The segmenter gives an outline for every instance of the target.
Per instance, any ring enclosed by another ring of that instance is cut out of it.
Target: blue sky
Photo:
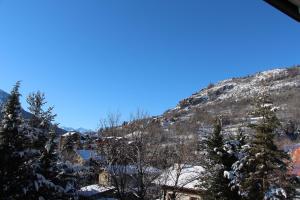
[[[152,115],[161,114],[167,109],[175,106],[179,100],[189,96],[212,82],[216,82],[227,78],[241,76],[268,69],[299,64],[300,24],[291,19],[260,0],[231,0],[227,1],[195,0],[92,0],[85,1],[68,0],[0,0],[0,88],[8,92],[17,80],[22,80],[23,106],[25,107],[24,98],[29,92],[40,90],[45,92],[49,104],[55,106],[55,111],[58,115],[57,120],[61,125],[96,129],[100,118],[105,117],[108,112],[121,112],[124,120],[139,107]]]

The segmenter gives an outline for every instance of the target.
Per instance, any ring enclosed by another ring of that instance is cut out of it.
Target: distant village
[[[135,186],[134,174],[138,173],[138,166],[130,165],[123,166],[119,165],[113,166],[106,166],[105,156],[97,150],[99,145],[107,145],[113,142],[123,140],[121,141],[129,144],[134,142],[127,138],[121,137],[102,137],[100,138],[96,135],[84,135],[78,132],[73,131],[60,135],[59,146],[63,159],[70,162],[79,168],[91,168],[96,165],[97,169],[93,173],[88,185],[81,188],[78,192],[81,200],[91,200],[118,199],[116,192],[116,188],[111,176],[126,176],[126,183],[131,185],[126,187],[131,188]],[[176,199],[187,200],[198,200],[202,199],[198,181],[204,169],[200,166],[189,165],[179,166],[176,163],[166,170],[161,170],[155,167],[147,168],[144,172],[149,174],[154,177],[150,190],[153,192],[153,198],[162,199],[171,199],[169,197],[174,189],[178,192]],[[134,192],[126,194],[128,199],[136,199]],[[74,148],[64,148],[69,142],[71,140]],[[177,172],[181,166],[180,176],[176,180]]]
[[[107,137],[100,137],[95,134],[90,135],[72,131],[60,136],[59,147],[64,160],[68,161],[79,168],[91,168],[97,166],[97,170],[93,171],[92,177],[86,186],[81,187],[78,192],[80,199],[85,200],[111,200],[120,198],[116,195],[117,190],[112,179],[112,176],[122,179],[122,176],[126,175],[126,184],[130,184],[129,188],[135,187],[135,183],[134,174],[138,173],[138,166],[130,165],[123,166],[119,165],[115,166],[106,166],[105,155],[98,152],[99,146],[104,146],[119,141],[125,142],[129,145],[134,142],[126,137],[115,137],[111,136]],[[202,166],[196,165],[182,164],[182,166],[178,166],[175,162],[174,165],[165,170],[161,170],[155,167],[145,170],[145,173],[149,173],[151,176],[155,177],[152,182],[150,191],[153,193],[152,198],[166,200],[172,199],[172,194],[175,189],[176,192],[176,199],[181,200],[200,200],[204,199],[201,194],[206,189],[199,187],[199,181],[205,172]],[[292,174],[300,176],[300,145],[288,145],[284,148],[291,156],[293,163],[293,167]],[[129,199],[138,199],[133,192],[126,194]],[[72,141],[73,148],[64,148],[68,143],[68,141]]]

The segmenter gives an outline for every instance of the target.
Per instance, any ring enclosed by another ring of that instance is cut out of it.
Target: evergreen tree
[[[42,153],[38,159],[38,164],[37,162],[36,170],[39,175],[43,180],[40,185],[39,187],[39,191],[38,192],[40,197],[43,197],[44,199],[48,199],[52,200],[57,199],[62,199],[64,193],[64,189],[61,185],[61,181],[59,176],[60,170],[57,164],[59,162],[58,157],[56,145],[55,141],[55,133],[54,131],[50,133],[50,137],[49,141],[45,144],[45,148]]]
[[[2,126],[2,133],[0,136],[0,140],[1,144],[11,146],[13,145],[13,139],[16,134],[17,134],[18,128],[22,121],[21,112],[21,107],[19,99],[21,95],[20,95],[19,91],[20,83],[18,81],[12,90],[10,95],[2,111],[3,116],[1,124]],[[6,131],[7,133],[3,132]]]
[[[226,151],[224,138],[221,132],[222,128],[220,119],[217,119],[215,123],[213,133],[204,140],[204,147],[207,153],[205,166],[206,170],[206,175],[204,178],[204,185],[207,189],[206,199],[219,199],[226,200],[239,199],[239,196],[236,191],[232,191],[229,186],[229,180],[224,172],[230,169],[232,164],[235,162],[235,157],[231,154]]]
[[[46,110],[44,110],[44,106],[47,104],[44,93],[38,91],[35,93],[31,93],[27,98],[27,102],[29,106],[28,108],[29,110],[32,114],[32,116],[30,120],[30,125],[33,127],[40,128],[48,130],[52,127],[52,123],[54,120],[56,116],[56,114],[53,114],[53,111],[54,107],[52,106],[50,107]]]
[[[74,175],[71,167],[61,161],[59,156],[58,151],[57,145],[55,141],[56,137],[55,128],[54,126],[50,132],[50,137],[46,144],[41,156],[39,158],[39,163],[37,169],[37,171],[43,179],[40,183],[39,196],[44,198],[48,200],[65,199],[76,199],[76,192],[75,185],[76,179]]]
[[[32,93],[28,96],[27,101],[29,105],[28,109],[31,111],[32,116],[28,122],[30,126],[34,131],[36,138],[37,138],[33,144],[35,148],[39,149],[40,155],[36,157],[35,164],[35,170],[39,179],[38,185],[39,189],[38,193],[39,197],[43,197],[45,199],[67,199],[76,197],[75,182],[76,180],[72,170],[68,165],[61,161],[59,156],[58,151],[56,140],[56,135],[55,130],[57,129],[56,125],[53,125],[53,121],[56,116],[57,115],[52,113],[53,107],[43,110],[46,103],[44,94],[39,91],[36,93]]]
[[[244,129],[239,128],[238,131],[238,133],[236,137],[236,143],[237,141],[236,149],[237,147],[236,152],[240,152],[240,150],[241,150],[243,146],[247,144],[247,137],[243,130]]]
[[[12,176],[14,169],[11,167],[14,165],[13,158],[13,152],[15,151],[14,144],[14,138],[18,133],[18,127],[21,123],[21,118],[20,113],[21,109],[19,99],[20,95],[18,91],[20,82],[18,82],[15,86],[11,92],[11,95],[7,102],[4,106],[2,113],[3,117],[1,122],[0,137],[0,188],[0,199],[8,199],[9,195],[11,191],[11,186],[10,181],[11,183]]]
[[[44,93],[37,91],[36,93],[32,93],[27,97],[28,109],[32,115],[31,116],[28,123],[29,123],[30,127],[35,128],[35,131],[37,139],[35,140],[34,147],[35,147],[41,150],[44,148],[45,144],[49,138],[49,132],[52,126],[54,120],[57,114],[53,114],[53,108],[55,107],[49,107],[48,109],[44,110],[44,106],[45,106],[47,102],[46,102]]]
[[[3,119],[1,123],[0,138],[0,152],[1,156],[0,159],[1,187],[0,191],[1,199],[28,199],[28,195],[33,191],[36,190],[34,183],[35,179],[35,174],[32,168],[32,158],[38,153],[29,147],[32,140],[31,133],[29,129],[23,123],[21,115],[21,107],[19,99],[20,95],[19,90],[20,82],[17,82],[12,91],[9,98],[2,111],[3,115]]]
[[[245,158],[245,149],[250,146],[247,143],[247,137],[244,132],[240,127],[237,134],[232,141],[230,141],[229,145],[227,144],[230,147],[226,147],[227,152],[231,152],[229,153],[235,158],[231,161],[235,161],[231,164],[232,165],[227,167],[227,168],[224,172],[224,176],[230,181],[229,184],[231,191],[235,192],[237,200],[238,199],[242,199],[242,195],[241,195],[239,190],[240,180],[240,170],[239,166],[242,166],[244,162]]]
[[[41,142],[38,149],[35,145],[41,134],[48,135],[48,127],[44,126],[40,123],[34,124],[32,119],[29,123],[21,118],[21,107],[19,99],[20,95],[19,90],[20,83],[18,81],[11,93],[9,98],[2,111],[3,115],[0,128],[0,199],[8,200],[39,199],[37,200],[54,199],[72,199],[76,198],[76,194],[74,178],[71,180],[68,174],[73,169],[63,163],[59,162],[55,149],[54,134],[52,134],[49,143]],[[33,118],[35,122],[44,119],[51,119],[43,114]],[[50,116],[51,112],[47,112],[47,116]],[[46,121],[49,125],[52,122]],[[40,113],[43,113],[40,108]]]
[[[256,99],[255,104],[255,109],[252,115],[259,122],[249,125],[255,132],[248,145],[244,145],[241,152],[242,152],[243,157],[233,165],[234,178],[232,183],[239,188],[240,192],[244,199],[252,200],[253,199],[263,200],[276,199],[289,199],[293,194],[293,189],[289,180],[288,169],[289,158],[288,154],[283,151],[278,149],[274,142],[275,132],[280,124],[269,96],[263,95]]]

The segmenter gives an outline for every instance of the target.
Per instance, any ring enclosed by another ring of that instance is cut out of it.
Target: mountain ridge
[[[202,124],[203,130],[209,128],[213,119],[217,116],[223,116],[224,132],[231,133],[236,132],[241,127],[245,127],[252,119],[248,117],[249,112],[253,109],[252,103],[254,98],[263,93],[269,94],[274,101],[274,105],[279,107],[278,116],[283,123],[286,123],[292,119],[300,131],[300,113],[300,65],[289,68],[280,68],[259,72],[255,74],[237,78],[232,78],[220,81],[214,84],[211,84],[179,102],[175,107],[166,111],[161,115],[152,118],[156,120],[159,120],[165,129],[180,123],[196,123],[195,120]]]
[[[69,132],[69,131],[73,131],[78,132],[83,134],[85,133],[96,132],[90,129],[88,129],[81,127],[77,128],[62,126],[59,127],[61,128]]]

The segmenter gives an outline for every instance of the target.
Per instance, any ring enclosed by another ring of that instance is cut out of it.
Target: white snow
[[[143,135],[144,134],[146,134],[141,132],[142,131],[135,131],[133,132],[128,134],[124,136],[124,138],[131,139],[135,137],[139,137]]]
[[[164,173],[159,176],[159,178],[154,181],[155,184],[168,186],[175,187],[180,187],[188,189],[199,189],[200,180],[203,175],[204,169],[204,168],[200,166],[182,165],[178,166],[178,164],[175,164],[175,165],[166,170]],[[180,171],[178,167],[180,167]]]
[[[211,104],[215,101],[230,99],[233,101],[239,101],[245,98],[250,95],[251,96],[255,96],[263,92],[264,90],[269,91],[276,91],[280,89],[284,89],[292,87],[300,87],[300,80],[284,78],[288,76],[287,69],[275,69],[255,74],[256,75],[245,78],[239,79],[241,78],[231,79],[225,80],[215,84],[215,86],[209,89],[204,89],[199,92],[194,94],[188,99],[193,100],[204,98],[208,98],[210,94],[214,93],[218,91],[222,91],[216,95],[216,99],[214,100],[201,103],[194,105],[190,105],[190,108],[194,107],[198,107],[203,104]],[[263,80],[269,80],[272,81],[265,86],[261,85]],[[176,106],[176,110],[180,110],[180,106]],[[281,79],[276,77],[284,77]]]
[[[76,132],[68,132],[62,135],[64,137],[70,136],[78,133]]]
[[[105,187],[95,184],[93,185],[86,186],[81,188],[78,193],[79,193],[80,196],[84,196],[87,197],[95,195],[101,193],[106,192],[112,190],[116,189],[114,188],[116,187]]]
[[[287,196],[286,192],[283,188],[271,187],[265,194],[264,200],[278,200],[282,199],[283,196],[286,200]]]
[[[233,172],[228,171],[224,171],[224,176],[223,174],[224,178],[226,178],[230,180],[232,180],[234,176],[232,173]]]

